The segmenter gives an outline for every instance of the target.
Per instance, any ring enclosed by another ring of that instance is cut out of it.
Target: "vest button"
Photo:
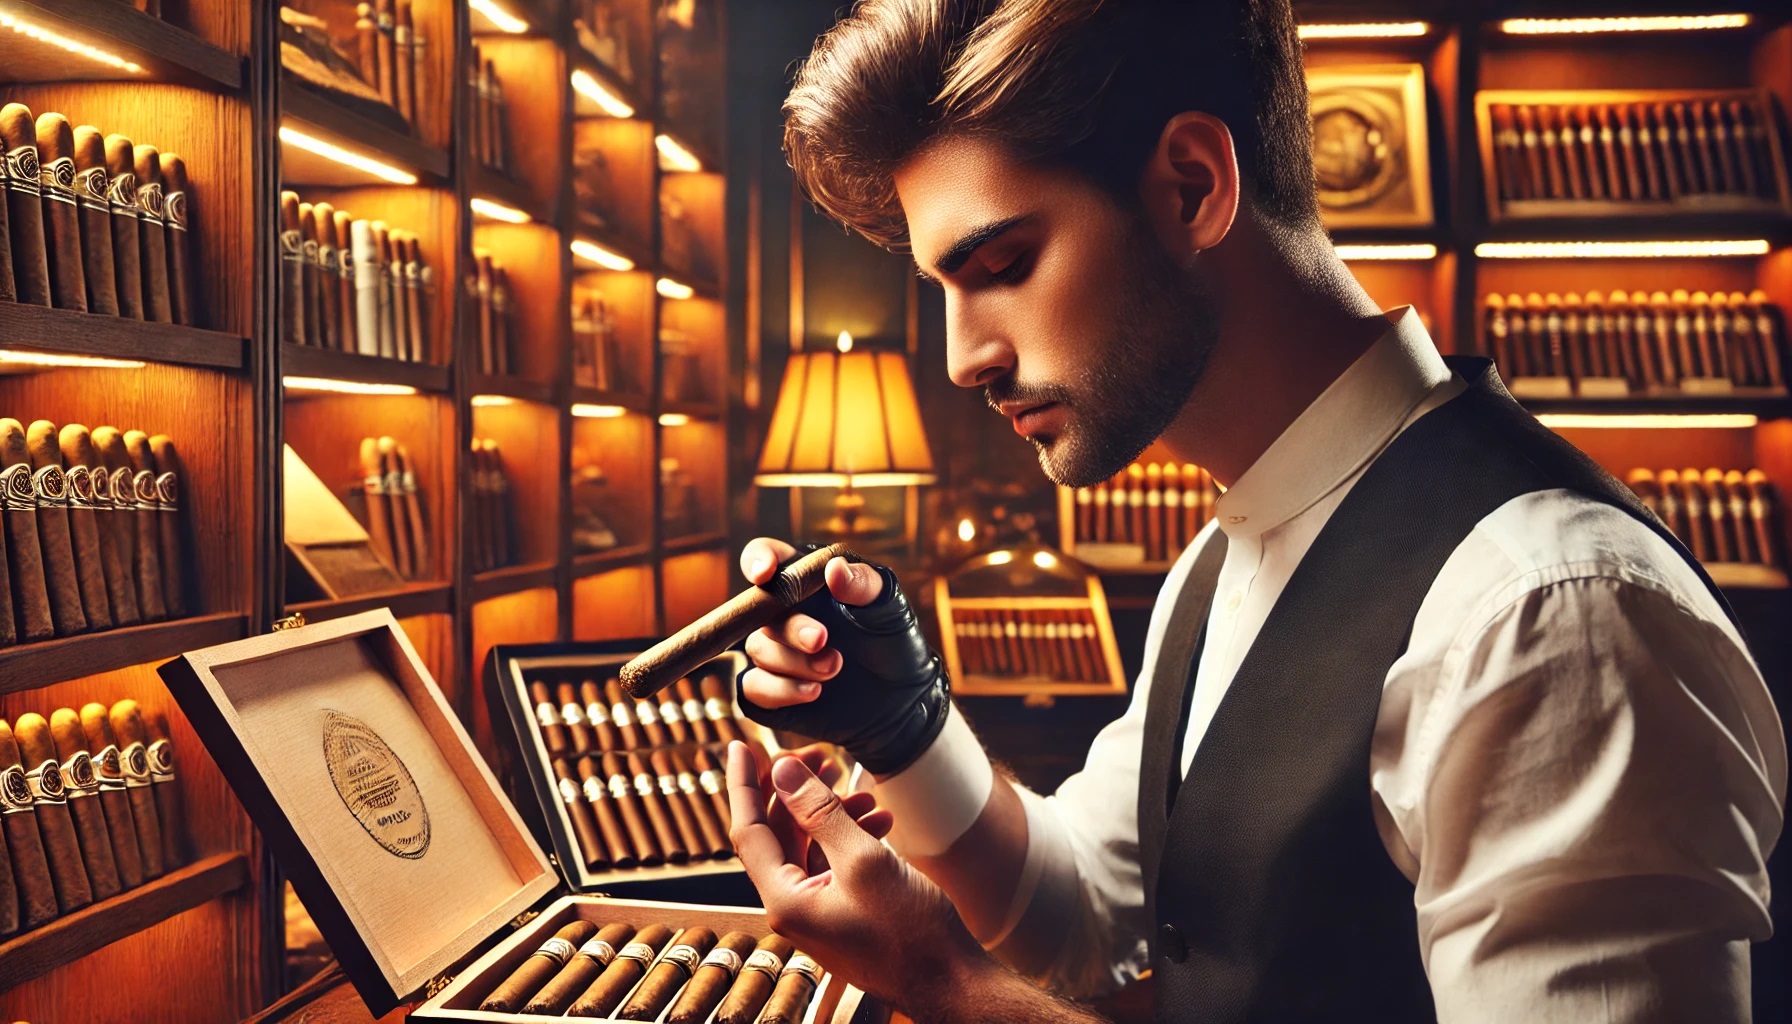
[[[1166,923],[1160,926],[1158,937],[1158,949],[1161,956],[1174,963],[1181,963],[1186,960],[1188,951],[1185,941],[1178,930],[1172,924]]]

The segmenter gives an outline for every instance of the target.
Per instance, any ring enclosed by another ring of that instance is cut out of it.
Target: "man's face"
[[[894,176],[918,269],[945,291],[949,374],[956,385],[984,388],[990,405],[1036,446],[1045,475],[1063,486],[1089,486],[1120,471],[1161,434],[1181,410],[1204,369],[1216,337],[1216,312],[1197,271],[1177,265],[1142,218],[1090,181],[1072,171],[1018,162],[996,143],[970,138],[942,139],[907,162]]]

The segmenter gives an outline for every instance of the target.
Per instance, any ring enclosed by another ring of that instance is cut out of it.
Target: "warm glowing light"
[[[1704,15],[1631,16],[1615,17],[1549,18],[1524,18],[1503,20],[1498,26],[1505,34],[1526,35],[1575,34],[1733,29],[1747,26],[1752,21],[1749,14],[1709,14]]]
[[[143,361],[91,356],[0,349],[0,364],[27,365],[48,367],[117,368],[126,369],[139,369],[147,366]]]
[[[476,408],[506,406],[514,404],[516,400],[509,396],[490,394],[478,394],[471,397],[470,402],[471,406]]]
[[[1607,428],[1618,429],[1749,429],[1757,426],[1758,418],[1755,414],[1559,414],[1542,414],[1538,418],[1544,425],[1554,429],[1572,428],[1587,429]]]
[[[841,331],[837,338],[836,345],[839,352],[843,353],[850,352],[853,347],[853,337],[848,331]]]
[[[606,269],[616,271],[629,271],[635,268],[634,261],[591,242],[576,238],[569,246],[575,256]]]
[[[1379,23],[1302,24],[1297,28],[1301,39],[1352,39],[1418,37],[1426,35],[1431,27],[1425,22],[1383,22]]]
[[[1014,555],[1012,551],[996,551],[987,556],[988,565],[1004,565],[1013,561]]]
[[[418,182],[417,176],[375,159],[311,136],[289,126],[283,124],[278,131],[281,141],[316,155],[355,169],[395,184],[412,185]]]
[[[586,403],[574,403],[571,408],[571,414],[576,418],[613,418],[623,416],[627,411],[623,406]]]
[[[302,390],[364,395],[412,395],[418,393],[416,388],[408,385],[376,383],[298,376],[285,376],[282,381],[288,390]]]
[[[702,170],[701,161],[688,149],[669,135],[659,134],[655,139],[661,169],[670,172],[697,172]]]
[[[1350,244],[1336,245],[1335,249],[1339,258],[1346,261],[1422,261],[1436,258],[1438,249],[1435,245],[1427,243],[1409,244]]]
[[[690,416],[679,413],[665,413],[658,416],[658,421],[661,426],[668,427],[675,427],[687,425],[690,421]]]
[[[104,65],[133,74],[144,73],[143,67],[120,56],[60,34],[9,13],[0,12],[0,25],[28,38],[45,43]]]
[[[618,118],[631,118],[635,112],[634,108],[588,72],[580,69],[572,72],[571,83],[575,90],[594,102],[607,115]]]
[[[1042,550],[1035,553],[1032,559],[1033,563],[1040,568],[1049,570],[1053,568],[1058,564],[1058,560],[1051,552]]]
[[[469,202],[472,212],[477,216],[513,224],[529,223],[532,218],[528,213],[497,202],[479,197],[472,197]]]
[[[656,292],[667,299],[684,300],[692,298],[696,291],[690,286],[668,278],[660,278],[656,283]]]
[[[974,540],[977,534],[977,529],[975,524],[970,518],[960,519],[957,528],[957,536],[961,542],[969,543]]]
[[[516,16],[493,0],[469,0],[471,9],[485,17],[489,21],[501,32],[512,34],[526,33],[530,27],[527,21]]]
[[[1747,240],[1704,240],[1658,241],[1488,242],[1477,244],[1475,252],[1478,257],[1493,259],[1724,257],[1765,255],[1771,248],[1766,239]]]

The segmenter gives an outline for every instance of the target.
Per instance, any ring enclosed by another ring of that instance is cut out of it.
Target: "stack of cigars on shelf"
[[[405,580],[431,579],[430,540],[425,524],[422,499],[412,461],[406,447],[388,436],[363,438],[359,450],[369,535],[377,554]]]
[[[1787,583],[1780,505],[1771,482],[1761,469],[1652,469],[1638,467],[1625,474],[1626,483],[1705,566],[1715,581],[1728,586],[1786,587]]]
[[[468,68],[468,85],[474,108],[471,133],[473,156],[485,167],[500,174],[510,174],[508,116],[502,86],[498,79],[493,61],[481,54],[478,44],[474,42]]]
[[[184,829],[167,718],[160,710],[146,710],[127,698],[110,706],[90,702],[80,709],[57,708],[47,717],[31,711],[0,727],[0,937],[36,928],[58,917],[135,888],[186,863]]]
[[[1214,505],[1221,491],[1208,471],[1192,464],[1134,463],[1113,477],[1092,487],[1060,490],[1060,519],[1064,529],[1064,550],[1088,564],[1101,566],[1158,565],[1173,561],[1212,517]]]
[[[511,565],[516,559],[512,526],[509,480],[498,443],[490,438],[474,438],[470,446],[469,461],[472,480],[473,502],[471,519],[473,530],[473,570],[483,572]]]
[[[496,375],[509,375],[512,371],[512,317],[511,294],[507,269],[486,251],[478,248],[474,254],[474,268],[467,280],[468,293],[475,301],[479,367],[481,373]]]
[[[1782,311],[1761,291],[1727,293],[1677,290],[1670,293],[1615,290],[1610,292],[1486,295],[1483,301],[1483,344],[1518,397],[1612,398],[1633,396],[1666,397],[1689,395],[1783,396],[1786,392],[1786,329]]]
[[[326,202],[304,203],[295,191],[281,192],[280,281],[283,314],[279,332],[282,342],[414,362],[427,361],[432,276],[415,233],[388,227],[385,222],[358,219]]]
[[[4,541],[0,545],[0,645],[31,642],[182,617],[189,613],[180,496],[181,462],[170,437],[105,426],[91,430],[76,423],[60,427],[43,419],[26,426],[14,419],[0,417],[0,515],[4,520]]]
[[[1635,213],[1766,212],[1791,208],[1784,158],[1767,92],[1744,90],[1723,92],[1490,92],[1478,96],[1484,160],[1491,171],[1488,184],[1490,208],[1497,217],[1570,216],[1622,216]]]
[[[1098,626],[1090,609],[984,609],[956,608],[952,625],[963,672],[986,676],[1040,676],[1063,681],[1101,681],[1107,679],[1107,669],[1101,648]]]
[[[149,145],[87,125],[72,126],[60,113],[46,112],[37,117],[22,103],[9,103],[0,109],[0,136],[5,152],[0,175],[6,198],[0,206],[0,300],[155,322],[195,325],[195,265],[189,229],[189,187],[184,160]]]

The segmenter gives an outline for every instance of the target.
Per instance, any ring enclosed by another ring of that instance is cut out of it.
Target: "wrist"
[[[913,979],[906,985],[897,1007],[913,1020],[956,1024],[984,1019],[975,1010],[980,1001],[985,1000],[1002,985],[1021,980],[979,946],[968,932],[960,928],[963,940],[922,966],[922,977]]]

